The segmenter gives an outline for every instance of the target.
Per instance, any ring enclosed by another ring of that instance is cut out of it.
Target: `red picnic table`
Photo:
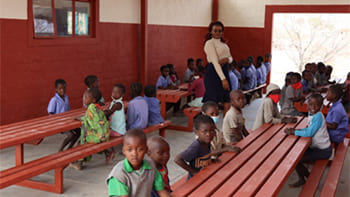
[[[312,94],[307,94],[305,97],[305,101],[303,102],[295,102],[294,105],[294,107],[298,110],[296,111],[303,112],[307,113],[308,111],[307,106],[308,100],[311,95]],[[326,100],[325,96],[326,98],[326,93],[324,93],[320,94],[324,97],[323,105],[322,110],[321,110],[324,115],[328,114],[329,108],[330,110],[331,104]]]
[[[177,87],[181,90],[188,90],[189,86],[189,83],[182,83],[184,84],[181,84]]]
[[[247,137],[236,144],[242,149],[242,153],[225,153],[219,157],[219,162],[213,163],[203,169],[191,179],[184,183],[176,187],[172,193],[173,197],[192,196],[196,196],[200,197],[209,196],[217,197],[236,196],[276,196],[292,172],[311,142],[311,138],[302,138],[294,136],[289,136],[283,133],[286,127],[304,128],[307,124],[307,118],[299,117],[297,123],[293,124],[266,124],[254,131]]]
[[[187,91],[185,91],[178,89],[172,90],[174,89],[169,89],[163,90],[159,89],[158,91],[157,89],[157,99],[160,100],[161,104],[161,114],[164,119],[166,119],[166,103],[176,103],[182,98],[190,95],[192,94]]]

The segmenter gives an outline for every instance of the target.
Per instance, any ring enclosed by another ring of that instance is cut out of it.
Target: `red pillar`
[[[140,46],[140,71],[140,81],[143,85],[147,84],[148,80],[147,74],[148,66],[148,53],[147,49],[148,37],[148,32],[147,28],[148,20],[148,1],[146,0],[141,0],[141,20],[140,43],[141,41]]]
[[[218,19],[218,10],[219,8],[218,3],[219,5],[218,1],[220,0],[213,0],[212,13],[212,21],[217,21]]]

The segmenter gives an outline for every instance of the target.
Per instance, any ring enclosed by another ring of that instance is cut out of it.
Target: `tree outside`
[[[350,70],[350,14],[311,14],[300,13],[296,14],[274,14],[272,45],[272,69],[271,82],[277,83],[278,85],[283,86],[285,74],[290,71],[301,73],[304,69],[304,64],[312,62],[323,62],[327,65],[332,65],[334,69],[333,68],[332,78],[339,82],[344,81],[347,74]]]

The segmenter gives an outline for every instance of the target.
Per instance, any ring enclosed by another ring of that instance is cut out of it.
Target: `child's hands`
[[[79,116],[75,117],[72,119],[75,120],[81,121],[81,117]]]
[[[232,152],[240,153],[241,152],[241,148],[233,145],[227,147],[227,151]]]
[[[297,118],[293,117],[285,117],[283,118],[282,119],[282,123],[296,123],[297,122]]]
[[[287,128],[283,131],[288,135],[294,135],[295,131],[295,129],[293,128]]]

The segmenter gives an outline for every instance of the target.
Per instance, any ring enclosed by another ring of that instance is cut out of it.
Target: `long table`
[[[307,118],[299,117],[297,123],[293,124],[265,124],[261,127],[253,132],[247,137],[236,144],[242,149],[242,153],[225,153],[219,157],[220,161],[212,164],[203,169],[192,178],[176,188],[172,195],[176,197],[183,196],[196,196],[200,197],[209,196],[217,197],[236,196],[276,196],[292,172],[311,142],[311,138],[302,138],[294,136],[289,136],[284,133],[284,128],[289,127],[304,128],[307,124]]]
[[[157,89],[157,99],[160,100],[161,104],[161,114],[164,119],[166,119],[166,103],[176,103],[182,98],[191,95],[191,93],[190,92],[177,89],[176,90],[170,89],[163,90],[159,89],[158,91]]]

